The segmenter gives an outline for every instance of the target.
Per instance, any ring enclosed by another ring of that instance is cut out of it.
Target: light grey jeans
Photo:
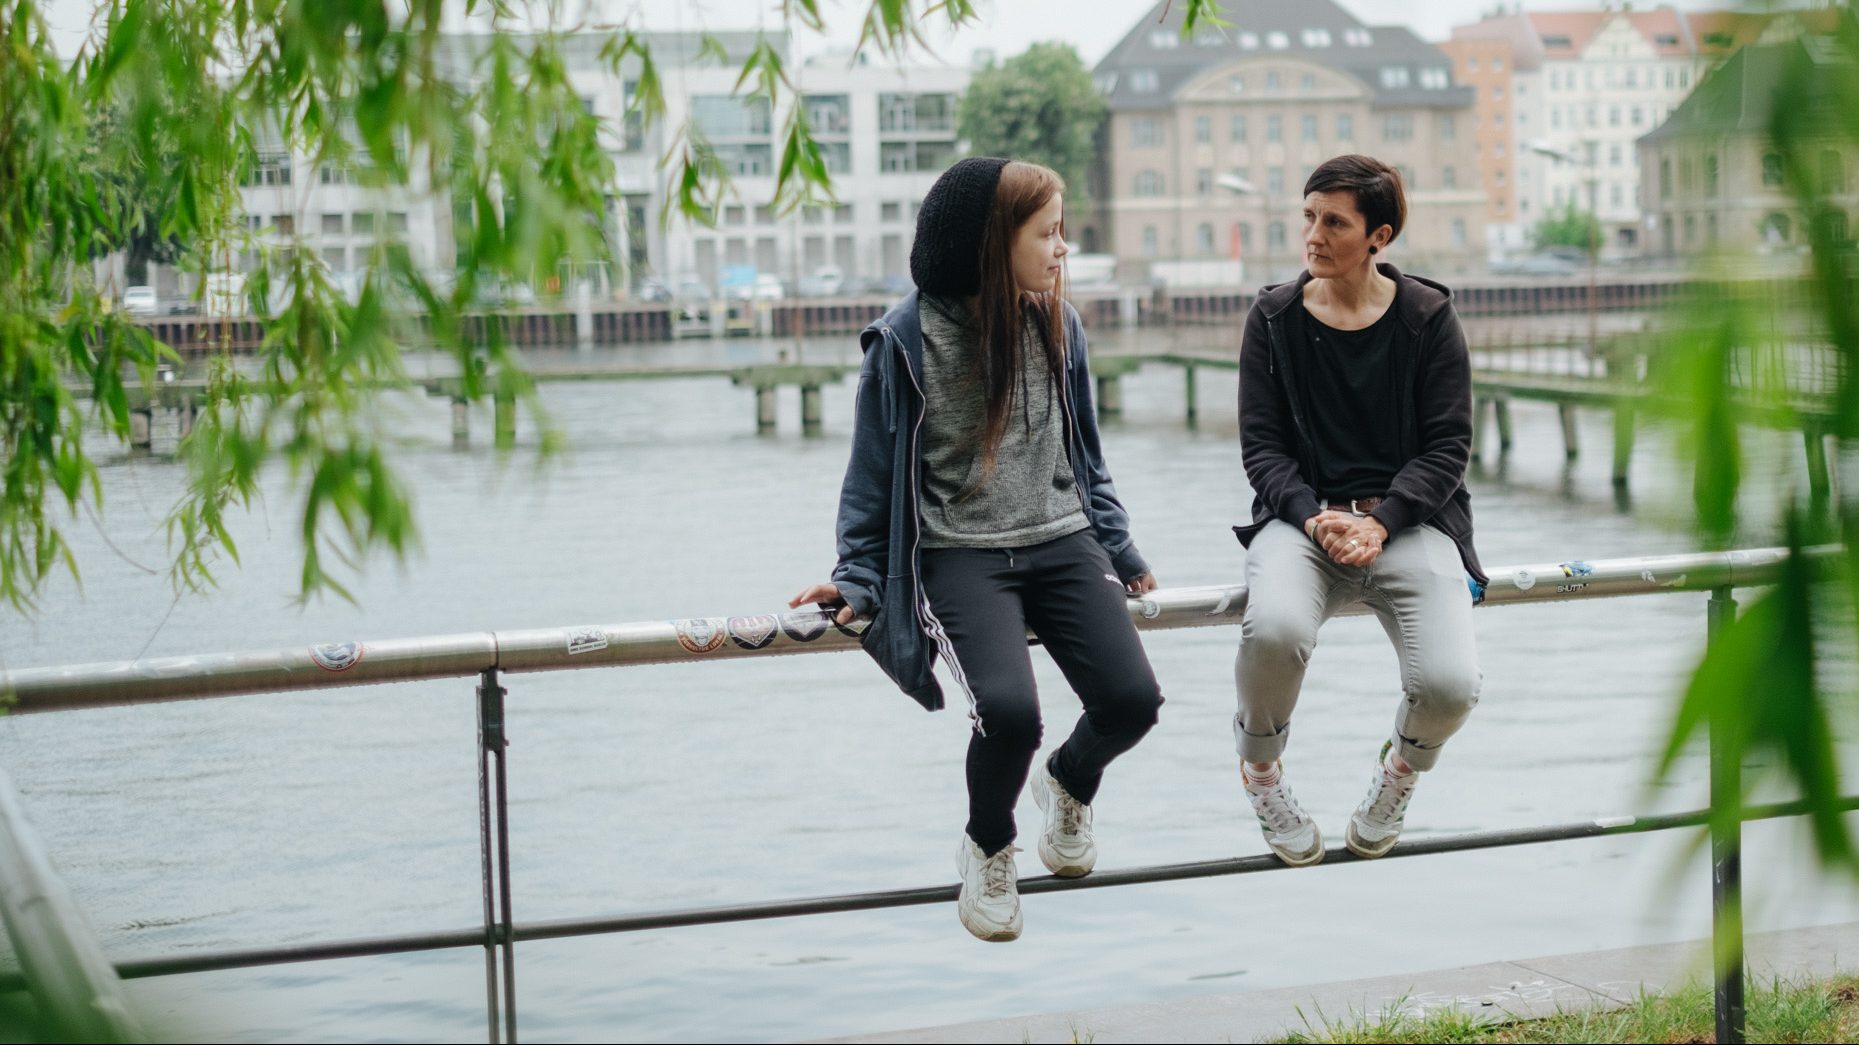
[[[1257,534],[1249,548],[1246,569],[1248,595],[1236,665],[1239,708],[1234,727],[1239,755],[1247,762],[1268,763],[1278,759],[1286,746],[1290,722],[1320,626],[1342,610],[1360,602],[1379,618],[1399,656],[1403,697],[1396,713],[1392,740],[1402,759],[1417,769],[1432,769],[1445,742],[1462,726],[1478,699],[1481,682],[1474,642],[1471,595],[1458,551],[1452,539],[1431,526],[1417,526],[1395,535],[1368,567],[1337,565],[1292,523],[1275,519]]]

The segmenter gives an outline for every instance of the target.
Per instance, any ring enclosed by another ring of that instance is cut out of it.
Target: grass
[[[1610,1010],[1566,1011],[1546,1018],[1495,1022],[1490,1017],[1456,1009],[1428,1015],[1402,1015],[1380,1020],[1306,1021],[1307,1031],[1281,1039],[1287,1043],[1434,1042],[1548,1043],[1585,1042],[1703,1043],[1714,1041],[1713,997],[1710,987],[1698,987],[1667,995],[1648,995],[1625,1007]],[[1859,976],[1840,976],[1825,981],[1797,982],[1774,981],[1766,987],[1751,984],[1746,1000],[1746,1029],[1749,1042],[1859,1043]]]

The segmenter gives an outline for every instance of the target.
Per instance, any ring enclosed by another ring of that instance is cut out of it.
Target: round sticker
[[[1513,581],[1517,589],[1527,591],[1534,587],[1536,580],[1535,575],[1529,569],[1518,569],[1513,576]]]

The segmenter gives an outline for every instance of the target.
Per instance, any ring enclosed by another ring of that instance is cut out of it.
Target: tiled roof
[[[1440,69],[1450,75],[1451,63],[1445,54],[1401,26],[1366,26],[1332,0],[1308,0],[1295,6],[1274,0],[1223,0],[1220,15],[1232,24],[1220,29],[1200,29],[1193,40],[1179,37],[1185,4],[1177,0],[1161,0],[1149,9],[1093,70],[1111,110],[1167,109],[1183,86],[1209,70],[1243,59],[1278,56],[1301,59],[1348,73],[1369,87],[1377,106],[1411,106],[1468,107],[1472,101],[1470,90],[1462,87],[1420,88],[1420,69]],[[1381,69],[1388,67],[1406,67],[1409,87],[1382,87]]]

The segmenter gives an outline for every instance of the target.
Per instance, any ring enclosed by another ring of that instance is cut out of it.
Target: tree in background
[[[1043,164],[1058,172],[1067,184],[1069,205],[1084,202],[1087,170],[1093,158],[1094,136],[1105,118],[1106,107],[1081,59],[1069,44],[1053,42],[1035,44],[1017,56],[978,72],[972,79],[958,107],[958,135],[968,143],[969,154],[1001,156]]]
[[[1585,254],[1592,254],[1600,240],[1599,223],[1591,212],[1579,209],[1571,201],[1561,211],[1553,211],[1537,222],[1532,231],[1533,240],[1537,247],[1564,246],[1579,249]]]

